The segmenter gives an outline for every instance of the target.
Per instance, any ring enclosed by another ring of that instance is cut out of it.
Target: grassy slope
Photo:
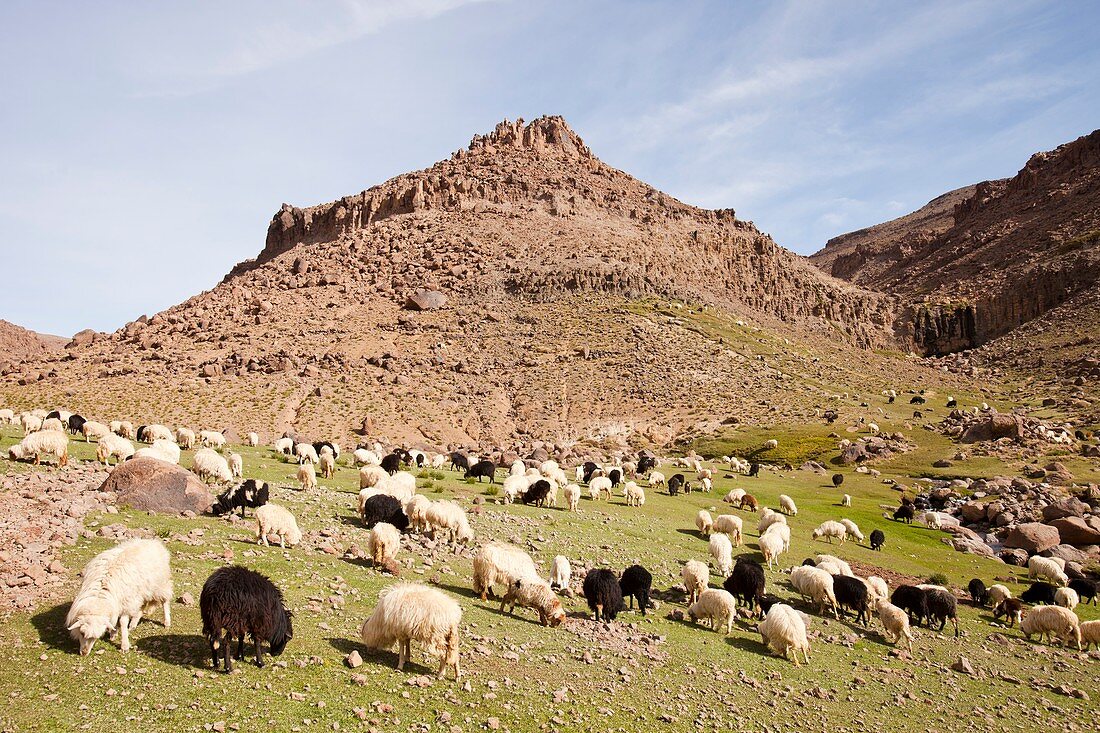
[[[413,675],[428,671],[422,650],[415,650],[411,675],[394,671],[394,654],[364,654],[366,685],[356,685],[341,660],[357,643],[358,627],[389,579],[363,564],[317,551],[320,544],[365,546],[367,534],[352,515],[356,474],[346,467],[309,496],[288,487],[293,470],[265,449],[242,448],[247,474],[280,484],[272,498],[292,508],[308,533],[301,547],[287,551],[253,545],[250,526],[207,517],[190,520],[129,512],[101,516],[99,522],[150,528],[169,540],[177,590],[197,597],[206,575],[225,562],[223,554],[268,574],[283,588],[296,615],[295,637],[278,663],[261,670],[245,661],[231,677],[211,673],[197,608],[174,605],[172,630],[147,619],[132,636],[136,648],[127,656],[103,642],[91,658],[78,657],[63,628],[66,599],[45,604],[34,615],[14,615],[0,630],[0,690],[10,702],[0,715],[4,730],[198,730],[219,721],[248,730],[312,730],[365,727],[352,711],[366,709],[367,725],[382,730],[481,729],[492,715],[507,729],[630,730],[642,725],[688,729],[728,730],[794,723],[832,729],[886,729],[901,716],[915,715],[941,729],[969,729],[977,705],[1001,725],[1064,711],[1071,720],[1095,714],[1089,704],[1026,685],[1032,676],[1095,690],[1097,663],[1060,650],[1024,645],[1013,630],[1006,646],[987,640],[995,629],[987,612],[961,605],[963,637],[961,641],[919,629],[913,663],[887,657],[889,647],[877,632],[815,617],[812,664],[801,669],[765,653],[758,636],[743,622],[727,640],[701,627],[666,619],[670,602],[645,618],[628,611],[619,621],[665,637],[663,662],[625,656],[586,641],[567,629],[544,629],[526,611],[511,619],[469,595],[470,557],[440,555],[429,568],[418,545],[410,580],[437,575],[442,587],[458,597],[465,611],[464,669],[470,688],[447,681],[424,689],[406,684]],[[949,551],[929,529],[883,521],[879,504],[896,502],[896,493],[879,481],[844,469],[854,506],[842,512],[864,529],[883,528],[889,540],[882,554],[849,543],[837,549],[809,541],[810,530],[823,519],[840,517],[836,492],[825,478],[807,472],[771,473],[755,480],[719,478],[712,494],[675,497],[649,492],[645,508],[629,509],[618,496],[611,505],[583,500],[580,513],[490,504],[472,522],[480,538],[521,540],[545,568],[555,553],[620,568],[639,560],[653,571],[657,590],[679,583],[679,568],[689,558],[707,559],[706,542],[692,530],[696,509],[716,507],[727,490],[742,485],[773,507],[780,492],[794,496],[801,510],[792,520],[792,552],[783,558],[787,566],[821,550],[921,577],[942,571],[958,586],[977,574],[988,582],[1012,571],[999,563]],[[485,490],[447,472],[424,490],[431,498],[466,496]],[[1006,672],[1026,682],[968,678],[945,669],[960,653],[989,673]],[[63,551],[63,562],[74,569],[113,542],[96,536]],[[938,454],[947,447],[925,431],[913,431],[925,451]],[[886,473],[918,467],[913,453],[881,467]],[[769,591],[791,596],[781,574],[768,571]],[[749,546],[738,551],[756,553],[754,515],[744,515]],[[202,546],[190,546],[178,538],[197,528],[203,530]],[[864,636],[849,648],[842,636],[853,631]],[[572,613],[587,610],[574,599],[565,602]],[[74,456],[88,458],[92,450],[80,444]],[[1099,617],[1092,607],[1080,610],[1083,619]],[[0,443],[5,449],[15,435],[8,429]],[[782,443],[797,436],[775,433]]]

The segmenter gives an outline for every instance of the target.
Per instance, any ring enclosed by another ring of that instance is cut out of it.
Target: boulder
[[[1081,517],[1074,516],[1056,519],[1049,522],[1049,527],[1057,532],[1060,539],[1060,543],[1075,546],[1075,547],[1100,544],[1100,524],[1100,520],[1090,517],[1088,521]]]
[[[1022,421],[1018,416],[1002,414],[992,414],[985,420],[977,422],[968,427],[960,437],[960,442],[970,443],[1008,438],[1017,439],[1021,437],[1023,425]]]
[[[1079,565],[1086,566],[1090,563],[1092,559],[1089,554],[1068,544],[1059,544],[1042,553],[1044,557],[1056,557],[1066,561],[1068,563],[1075,563]]]
[[[1032,554],[1041,552],[1061,543],[1059,532],[1055,527],[1034,522],[1017,525],[1007,531],[1001,539],[1003,545],[1007,548],[1015,548],[1022,549]]]
[[[1043,519],[1047,521],[1070,517],[1081,517],[1090,511],[1089,505],[1080,500],[1075,497],[1067,497],[1043,507],[1042,512]]]
[[[151,458],[137,458],[125,462],[115,468],[98,491],[117,493],[117,502],[138,510],[165,513],[178,513],[189,511],[199,514],[209,510],[214,500],[204,484],[192,473],[174,464]]]
[[[84,329],[73,336],[71,340],[66,346],[66,348],[72,348],[92,344],[96,339],[98,335],[97,332],[91,329]]]
[[[960,507],[960,512],[964,521],[971,523],[983,522],[986,518],[986,508],[984,504],[977,502],[967,502]]]
[[[961,536],[942,540],[956,551],[988,557],[992,559],[996,557],[994,551],[987,545],[979,540]]]
[[[853,443],[842,450],[840,457],[841,464],[849,465],[867,460],[870,456],[864,443]]]
[[[1028,562],[1029,556],[1027,551],[1020,549],[1007,549],[999,553],[1000,559],[1007,564],[1019,567],[1026,567]]]
[[[405,307],[409,309],[418,311],[439,309],[446,305],[447,301],[447,297],[438,291],[423,289],[418,289],[408,296]]]

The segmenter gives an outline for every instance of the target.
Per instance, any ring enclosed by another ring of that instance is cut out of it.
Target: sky
[[[793,251],[809,255],[833,236],[903,215],[952,188],[1014,174],[1034,152],[1053,148],[1100,127],[1100,2],[791,2],[536,0],[235,0],[231,2],[66,2],[3,0],[0,9],[0,318],[46,333],[70,335],[84,328],[111,331],[142,314],[151,314],[216,285],[234,264],[259,254],[270,218],[283,202],[307,206],[355,193],[403,172],[428,167],[503,120],[561,113],[602,160],[692,205],[732,209]]]

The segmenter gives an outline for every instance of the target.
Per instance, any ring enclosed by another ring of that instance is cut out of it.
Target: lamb
[[[692,621],[706,620],[710,628],[717,631],[724,627],[726,636],[731,634],[736,616],[736,602],[733,596],[727,591],[723,589],[712,589],[708,588],[701,593],[697,601],[689,606],[688,615]]]
[[[833,609],[834,617],[838,618],[837,603],[833,586],[833,576],[829,573],[813,566],[802,565],[792,569],[790,573],[790,582],[792,586],[804,600],[808,598],[817,604],[819,613],[823,613],[827,605]]]
[[[549,582],[552,589],[558,590],[568,588],[571,580],[571,567],[568,560],[565,556],[559,555],[552,560]]]
[[[793,499],[787,495],[781,494],[778,498],[781,513],[782,512],[789,515],[797,515],[798,512],[797,507]]]
[[[101,437],[97,445],[96,456],[97,461],[109,465],[109,459],[113,457],[117,459],[115,463],[120,463],[134,455],[134,448],[131,442],[126,439],[112,433]]]
[[[332,479],[335,471],[335,456],[330,452],[325,450],[319,457],[319,466],[322,476],[327,479]]]
[[[759,537],[758,544],[766,562],[770,569],[773,564],[777,564],[779,555],[783,552],[785,546],[789,540],[789,528],[786,542],[783,535],[778,531],[779,527],[786,527],[786,525],[773,525]],[[717,537],[724,537],[724,535],[714,535]]]
[[[224,433],[222,432],[210,430],[201,430],[198,434],[198,441],[202,446],[219,450],[225,446],[226,440]]]
[[[861,532],[857,524],[851,520],[843,517],[839,522],[845,527],[847,538],[855,541],[861,545],[864,540],[864,536]]]
[[[645,505],[645,495],[643,489],[637,485],[634,481],[627,481],[624,487],[624,494],[627,506],[639,507]]]
[[[701,535],[709,535],[713,530],[713,520],[709,512],[701,509],[696,515],[695,524]]]
[[[769,610],[765,619],[756,627],[764,642],[773,653],[792,660],[798,666],[797,652],[802,651],[804,660],[808,665],[810,647],[807,637],[807,617],[786,604],[776,603]]]
[[[302,490],[307,490],[316,489],[318,485],[315,469],[312,463],[306,462],[300,465],[297,471],[296,476]]]
[[[735,515],[727,514],[721,514],[714,518],[711,531],[721,533],[728,535],[735,546],[740,546],[742,543],[743,524],[741,518]]]
[[[386,494],[379,494],[368,498],[363,505],[362,518],[366,528],[370,529],[380,522],[386,522],[403,531],[409,527],[409,520],[403,510],[402,501],[396,497]]]
[[[568,511],[577,511],[581,494],[581,490],[578,485],[570,483],[565,486],[563,490],[563,495],[566,502]]]
[[[845,507],[851,507],[851,496],[848,494],[843,494],[840,504],[840,506]]]
[[[80,429],[86,443],[94,437],[97,441],[104,436],[112,434],[108,426],[102,423],[94,421],[85,421]],[[59,425],[58,430],[64,432],[67,427]]]
[[[1020,599],[1026,603],[1051,605],[1054,603],[1055,587],[1048,583],[1040,581],[1034,583],[1020,595]]]
[[[275,535],[278,539],[280,547],[284,549],[289,544],[292,548],[301,542],[302,534],[298,527],[294,516],[286,509],[279,505],[268,503],[254,510],[257,523],[256,540],[260,544],[268,547],[268,535]]]
[[[987,589],[986,597],[994,612],[1000,604],[1005,600],[1012,597],[1011,591],[1005,586],[1001,584],[994,584]]]
[[[389,478],[389,474],[378,465],[368,465],[359,469],[359,483],[360,489],[372,488]]]
[[[1061,565],[1057,562],[1057,558],[1047,558],[1036,555],[1028,559],[1028,579],[1034,579],[1038,578],[1050,580],[1053,585],[1065,586],[1069,584],[1069,579],[1064,570],[1064,565]]]
[[[175,436],[177,444],[182,448],[190,450],[194,448],[196,441],[196,434],[192,430],[182,427],[176,430]]]
[[[1005,599],[994,608],[993,615],[996,620],[1004,616],[1010,628],[1015,623],[1020,623],[1022,619],[1022,614],[1024,607],[1024,603],[1019,599],[1010,597]]]
[[[1067,608],[1072,611],[1076,608],[1079,603],[1079,596],[1073,589],[1066,587],[1061,587],[1056,590],[1054,601],[1055,605]]]
[[[509,613],[514,612],[514,608],[518,603],[521,607],[536,609],[539,613],[540,622],[543,626],[554,627],[560,625],[566,616],[563,606],[549,583],[538,577],[525,577],[514,581],[509,587],[501,603],[501,613],[507,608]]]
[[[855,612],[856,621],[866,625],[870,624],[868,610],[870,602],[870,596],[867,586],[861,579],[844,575],[834,574],[833,579],[834,594],[840,609],[849,609]]]
[[[747,492],[743,489],[734,489],[726,494],[722,501],[732,505],[739,505],[741,499]]]
[[[589,607],[593,612],[596,621],[613,621],[623,608],[623,597],[619,582],[613,571],[603,568],[595,568],[586,574],[583,584],[583,592]]]
[[[968,584],[968,592],[974,604],[984,607],[989,597],[989,593],[981,579],[977,578],[973,578]]]
[[[737,558],[732,574],[723,582],[723,588],[751,608],[755,608],[760,605],[759,601],[765,594],[765,575],[763,567],[759,563],[744,555]]]
[[[527,553],[517,547],[503,543],[491,542],[482,548],[475,557],[473,563],[473,590],[483,601],[493,596],[493,586],[500,583],[510,587],[516,580],[539,577],[533,561]]]
[[[870,539],[870,545],[871,549],[881,551],[881,550],[885,543],[885,535],[880,529],[876,529],[871,532]]]
[[[307,462],[313,464],[319,463],[319,457],[314,447],[308,443],[297,443],[294,448],[294,454],[299,464],[303,464]]]
[[[739,500],[739,505],[742,510],[755,512],[759,509],[759,504],[756,498],[750,494],[746,494]]]
[[[630,599],[630,609],[633,610],[636,599],[643,616],[647,615],[645,610],[649,607],[652,582],[652,575],[645,567],[635,564],[625,569],[619,581],[622,597]]]
[[[666,476],[662,473],[655,470],[650,472],[648,480],[650,487],[657,487],[665,485],[666,481]]]
[[[884,636],[896,646],[904,637],[908,651],[912,653],[912,648],[913,635],[911,630],[907,613],[902,609],[886,601],[879,601],[877,612],[885,632]]]
[[[170,606],[173,596],[169,551],[159,539],[131,539],[101,553],[86,564],[82,572],[82,584],[68,612],[65,623],[72,638],[78,642],[80,654],[84,657],[90,653],[95,642],[108,632],[120,631],[120,648],[123,653],[130,651],[129,632],[136,627],[146,612],[158,604],[163,608],[165,629],[171,626]]]
[[[250,432],[246,434],[245,444],[251,447],[257,447],[260,443],[260,439],[258,434],[254,432]]]
[[[1096,604],[1097,588],[1096,583],[1092,580],[1081,578],[1075,578],[1070,581],[1069,587],[1076,591],[1079,597],[1082,602]]]
[[[193,455],[192,471],[203,480],[212,479],[218,482],[228,483],[234,478],[226,458],[210,448],[202,448]]]
[[[731,571],[733,566],[732,553],[732,545],[727,535],[723,534],[714,534],[710,537],[709,544],[709,549],[710,553],[714,559],[719,574],[726,577]]]
[[[68,462],[68,453],[69,437],[63,432],[54,430],[33,432],[27,435],[17,444],[13,445],[9,448],[9,459],[14,460],[23,460],[33,458],[33,465],[39,465],[43,456],[49,455],[56,456],[59,466],[66,466]]]
[[[227,458],[227,462],[233,478],[243,477],[243,460],[241,456],[234,452],[230,452]]]
[[[599,476],[591,479],[589,483],[590,495],[595,499],[603,498],[604,493],[609,501],[612,494],[612,483],[610,479],[605,476]]]
[[[768,528],[777,523],[787,523],[784,515],[776,512],[768,508],[764,508],[757,526],[758,534],[763,534]]]
[[[1079,628],[1080,637],[1086,651],[1092,646],[1096,646],[1100,650],[1100,620],[1093,620],[1080,623]]]
[[[373,566],[377,569],[383,568],[388,570],[394,575],[398,574],[395,558],[401,544],[400,532],[394,525],[384,522],[379,522],[372,527],[368,541],[368,547],[372,560]]]
[[[267,640],[271,655],[279,656],[293,635],[291,612],[286,609],[282,594],[266,576],[240,566],[230,566],[216,569],[205,582],[200,597],[200,610],[203,622],[203,634],[210,645],[214,667],[218,667],[219,656],[224,658],[224,672],[232,672],[230,649],[233,638],[237,638],[237,659],[243,659],[245,634],[250,635],[254,641],[257,667],[264,667],[262,641]]]
[[[1033,635],[1039,634],[1040,639],[1046,639],[1051,642],[1057,637],[1063,644],[1071,637],[1076,643],[1077,649],[1081,650],[1082,639],[1079,620],[1074,612],[1064,607],[1051,605],[1032,608],[1024,615],[1020,625],[1021,631],[1029,641]]]
[[[830,542],[836,537],[842,545],[845,540],[847,535],[847,530],[842,523],[831,520],[827,520],[817,527],[812,534],[812,539],[816,540],[823,537]]]
[[[215,516],[220,516],[230,512],[234,509],[240,508],[242,520],[244,516],[246,507],[257,509],[268,502],[270,495],[270,488],[268,484],[254,479],[249,479],[234,487],[228,489],[220,495],[211,510]]]
[[[474,538],[474,533],[469,524],[466,512],[462,507],[450,501],[440,500],[431,503],[427,508],[425,518],[428,525],[432,530],[434,536],[440,530],[446,531],[449,535],[452,550],[457,552],[459,544],[468,545]]]
[[[682,577],[688,597],[688,605],[694,603],[698,598],[701,592],[708,587],[710,573],[707,565],[697,560],[689,560],[684,566],[681,573]]]

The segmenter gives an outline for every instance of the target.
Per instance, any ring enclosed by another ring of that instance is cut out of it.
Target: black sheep
[[[450,453],[451,467],[452,470],[462,470],[464,471],[469,469],[469,459],[467,455],[458,451]]]
[[[802,562],[802,566],[816,567],[817,563],[813,558],[807,558]]]
[[[413,456],[415,465],[419,468],[421,468],[425,465],[426,458],[425,454],[422,452],[418,452]]]
[[[893,518],[898,521],[903,521],[909,524],[911,524],[915,515],[915,511],[913,507],[909,505],[902,505],[893,513]]]
[[[834,410],[826,410],[823,415],[824,418],[828,424],[834,423],[839,417],[838,413]]]
[[[1023,602],[1018,598],[1007,598],[999,604],[994,610],[993,615],[996,620],[1004,616],[1007,622],[1010,627],[1014,625],[1016,621],[1022,618]]]
[[[923,418],[923,415],[921,411],[917,410],[918,411],[914,411],[913,416],[915,419],[919,419]]]
[[[587,573],[583,583],[583,592],[590,609],[594,611],[596,621],[613,621],[623,607],[623,597],[618,579],[613,571],[601,568],[592,570]]]
[[[959,405],[956,399],[952,398],[952,399],[948,400],[946,404],[947,409],[948,408],[955,408]]]
[[[255,645],[257,666],[264,667],[262,642],[267,641],[272,655],[279,656],[293,635],[291,613],[286,609],[281,592],[267,577],[241,566],[231,566],[216,569],[204,584],[200,597],[200,610],[203,623],[203,634],[210,645],[214,668],[218,668],[219,657],[223,657],[225,673],[232,671],[231,645],[233,638],[237,639],[237,659],[244,659],[244,636],[251,636]]]
[[[401,458],[395,451],[382,458],[380,466],[390,475],[394,475],[400,468]]]
[[[760,618],[766,617],[772,606],[778,603],[786,603],[787,600],[771,594],[765,594],[756,599],[760,607]]]
[[[919,625],[928,615],[927,599],[924,590],[915,586],[907,585],[900,585],[894,591],[891,597],[891,603],[907,612],[910,622]]]
[[[491,485],[495,483],[496,464],[492,461],[488,460],[483,460],[466,469],[465,476],[466,480],[475,476],[480,484],[482,477],[489,477]]]
[[[618,486],[622,482],[623,472],[621,468],[613,468],[608,471],[607,475],[611,482],[613,488]]]
[[[1056,591],[1054,586],[1045,582],[1039,581],[1034,583],[1025,591],[1020,595],[1020,599],[1026,603],[1035,604],[1053,605]]]
[[[266,504],[269,500],[270,490],[269,485],[265,482],[261,482],[254,479],[249,479],[236,486],[230,488],[219,496],[211,511],[216,516],[221,516],[235,509],[240,508],[242,518],[244,518],[246,507],[255,509]]]
[[[82,433],[83,426],[87,422],[86,419],[79,415],[75,414],[68,418],[67,427],[69,432],[74,435]]]
[[[600,469],[596,463],[588,461],[583,464],[583,482],[587,484]]]
[[[759,599],[764,595],[765,587],[765,573],[761,564],[745,555],[739,556],[731,574],[723,583],[723,588],[736,598],[749,607],[760,606]]]
[[[894,395],[890,395],[888,398],[888,404],[894,404],[895,400],[896,399]]]
[[[642,455],[637,462],[637,473],[640,475],[644,475],[650,470],[656,467],[657,462],[655,457],[647,455]]]
[[[335,445],[328,441],[319,441],[312,444],[316,453],[320,455],[323,448],[327,446],[333,454],[334,459],[340,457],[335,446]]]
[[[534,504],[540,507],[544,507],[551,488],[550,484],[546,479],[541,479],[531,484],[523,495],[522,500],[524,504]]]
[[[686,480],[683,474],[676,474],[668,480],[668,485],[669,495],[676,496],[685,485]]]
[[[750,466],[750,470],[748,474],[749,477],[756,477],[759,475],[760,465],[758,462],[752,462]]]
[[[140,442],[152,442],[145,439],[145,434],[148,426],[141,425],[137,427],[135,432],[136,440]]]
[[[885,544],[885,534],[880,530],[876,529],[871,532],[869,540],[870,542],[870,548],[873,550],[881,550],[883,545]]]
[[[59,410],[53,410],[47,414],[44,420],[53,419],[58,419],[60,422],[61,415]]]
[[[842,575],[833,575],[834,594],[839,608],[852,610],[856,616],[856,621],[868,626],[869,622],[868,606],[869,602],[869,594],[866,584],[858,578]]]
[[[925,398],[919,395],[913,396],[910,401],[910,404],[917,404],[922,405],[926,402]]]
[[[371,529],[375,524],[383,522],[391,524],[399,530],[404,531],[409,525],[408,519],[403,510],[401,501],[394,496],[379,494],[370,497],[364,504],[363,519],[366,528]]]
[[[954,623],[954,636],[958,638],[959,634],[957,611],[957,599],[952,593],[935,588],[931,588],[924,591],[928,625],[929,629],[935,621],[939,622],[939,629],[941,633],[949,619]]]
[[[975,578],[968,583],[968,591],[971,598],[974,603],[980,606],[985,606],[988,600],[989,596],[987,589],[984,583],[981,579]]]
[[[630,598],[630,609],[633,610],[635,598],[644,617],[649,604],[649,600],[652,583],[652,575],[647,569],[640,565],[632,565],[624,570],[619,582],[622,598]]]
[[[832,483],[835,487],[839,488],[843,484],[844,480],[844,475],[839,473],[832,475]]]
[[[1067,586],[1077,592],[1081,603],[1089,603],[1096,604],[1097,586],[1096,582],[1088,579],[1071,579]]]

